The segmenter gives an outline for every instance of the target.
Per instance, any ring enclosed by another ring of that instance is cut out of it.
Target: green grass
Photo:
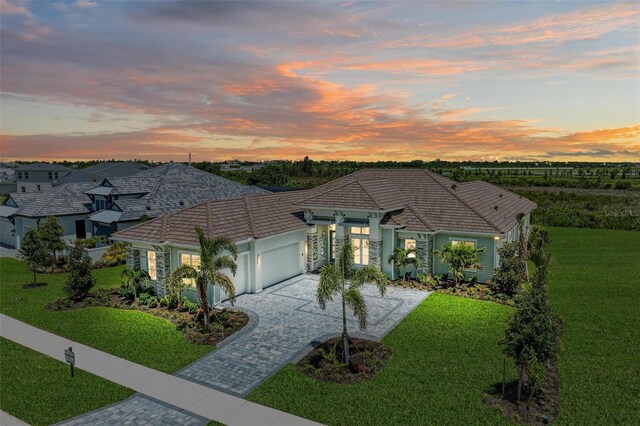
[[[497,344],[504,332],[504,321],[512,310],[504,306],[434,293],[383,339],[394,351],[389,364],[369,382],[358,385],[337,385],[318,382],[303,375],[292,365],[287,366],[249,395],[250,400],[331,425],[390,424],[494,424],[507,423],[498,412],[485,407],[481,400],[483,391],[491,385],[501,381],[503,357]],[[564,228],[551,228],[553,263],[550,290],[551,302],[564,321],[563,350],[560,360],[561,390],[561,413],[557,424],[638,424],[640,378],[637,345],[640,340],[640,297],[638,291],[640,272],[640,234],[636,232]],[[509,369],[507,380],[515,378],[513,370]]]
[[[638,424],[640,401],[640,363],[638,359],[638,345],[640,338],[640,233],[631,231],[598,230],[562,228],[550,228],[552,240],[551,248],[554,257],[550,290],[551,304],[564,321],[563,350],[560,360],[561,398],[560,424]]]
[[[2,257],[0,261],[0,312],[35,326],[106,352],[164,372],[171,373],[196,360],[212,350],[211,346],[197,345],[187,342],[173,324],[166,320],[138,311],[130,311],[107,308],[84,308],[61,312],[53,312],[46,309],[45,304],[66,296],[62,289],[66,279],[66,274],[39,275],[37,280],[47,282],[49,286],[32,289],[22,289],[21,284],[32,282],[32,276],[21,261]],[[122,267],[94,270],[97,281],[95,289],[116,287],[120,281],[119,274]]]
[[[511,308],[496,304],[434,293],[420,305],[385,338],[384,342],[392,348],[393,354],[389,364],[369,382],[357,385],[338,385],[319,382],[300,374],[293,365],[287,366],[253,392],[248,399],[327,424],[471,424],[497,424],[506,423],[498,412],[486,407],[481,400],[484,390],[502,379],[502,359],[498,345],[504,329],[503,321],[509,316]]]
[[[69,367],[65,364],[8,340],[0,338],[1,355],[0,360],[0,380],[2,387],[0,394],[0,409],[34,426],[49,425],[116,402],[131,396],[135,392],[121,386],[80,370],[76,369],[74,379],[70,377]]]

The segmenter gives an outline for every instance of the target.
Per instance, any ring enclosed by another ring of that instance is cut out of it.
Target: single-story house
[[[109,236],[113,232],[120,231],[137,224],[142,220],[154,218],[200,203],[206,200],[232,198],[254,194],[265,194],[270,192],[254,186],[241,184],[181,163],[167,163],[129,177],[119,178],[106,178],[97,186],[86,191],[94,206],[95,213],[88,218],[93,224],[96,234]]]
[[[133,227],[113,235],[113,239],[127,243],[127,265],[148,271],[159,294],[166,294],[166,282],[170,272],[182,264],[200,265],[199,248],[195,227],[200,226],[209,237],[228,237],[235,241],[239,247],[238,270],[233,279],[237,293],[255,293],[306,271],[313,271],[333,260],[336,252],[346,240],[355,246],[355,265],[372,265],[383,270],[393,279],[399,274],[387,260],[396,247],[414,248],[421,263],[419,270],[410,273],[437,274],[447,272],[447,266],[439,261],[433,251],[451,242],[467,244],[486,249],[480,256],[482,269],[466,271],[468,277],[475,275],[482,282],[486,282],[499,264],[497,249],[506,241],[518,239],[517,214],[525,213],[525,227],[528,232],[530,213],[537,205],[518,195],[483,181],[458,183],[426,170],[375,169],[359,171],[310,190],[248,196],[232,199],[208,201]],[[226,300],[226,295],[211,286],[209,293],[212,304]],[[189,298],[196,300],[195,290],[191,288],[186,291]]]

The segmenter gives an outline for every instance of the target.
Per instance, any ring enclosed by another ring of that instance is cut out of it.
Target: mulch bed
[[[321,344],[297,363],[297,368],[306,375],[318,380],[331,383],[350,384],[360,383],[370,379],[386,365],[391,355],[391,349],[382,343],[358,338],[350,338],[350,361],[348,365],[341,362],[342,344],[342,336],[327,340]]]
[[[491,289],[487,284],[479,283],[463,283],[456,287],[451,280],[446,283],[439,283],[435,285],[426,283],[422,283],[413,279],[405,281],[400,280],[392,281],[392,285],[398,287],[437,292],[439,293],[448,294],[480,300],[490,301],[496,303],[510,306],[514,306],[513,299],[498,297],[492,293]]]
[[[180,307],[171,310],[164,306],[150,307],[143,305],[120,296],[116,289],[111,290],[101,290],[91,293],[82,301],[74,301],[67,299],[60,299],[47,305],[47,309],[54,311],[62,311],[90,307],[106,307],[129,310],[138,310],[170,321],[180,330],[187,341],[197,344],[214,345],[235,333],[248,324],[249,318],[247,314],[239,310],[226,308],[222,309],[212,308],[209,327],[204,327],[201,310],[196,313],[192,313]]]
[[[506,384],[505,389],[505,394],[502,396],[502,384],[497,384],[483,397],[486,404],[499,410],[505,417],[514,421],[528,425],[543,425],[550,424],[558,417],[560,409],[559,381],[557,361],[551,362],[545,377],[534,392],[533,396],[530,401],[516,401],[517,380]],[[529,396],[530,391],[524,389],[523,395]]]

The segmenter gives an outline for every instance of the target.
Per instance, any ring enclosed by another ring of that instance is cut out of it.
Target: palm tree
[[[464,276],[464,269],[482,269],[482,265],[480,264],[479,255],[484,252],[485,248],[476,248],[470,244],[460,243],[454,244],[450,243],[443,246],[441,250],[435,250],[434,253],[439,256],[440,261],[449,265],[450,272],[452,272],[454,280],[454,285],[457,287]]]
[[[416,256],[416,250],[412,248],[406,249],[398,247],[394,250],[393,254],[389,256],[388,261],[391,265],[392,263],[395,268],[401,269],[403,274],[403,281],[406,281],[406,267],[413,265],[417,268],[420,266],[420,260]]]
[[[134,298],[137,298],[138,291],[143,289],[148,282],[150,278],[147,272],[141,269],[134,269],[126,268],[121,271],[120,275],[123,280],[121,286],[127,289],[133,294]]]
[[[198,237],[200,246],[200,268],[197,269],[190,265],[181,265],[170,274],[169,281],[169,287],[180,288],[179,282],[186,278],[195,280],[198,296],[203,312],[203,321],[205,326],[209,326],[209,307],[207,295],[207,288],[208,284],[220,287],[229,297],[233,306],[235,302],[235,287],[230,278],[221,271],[228,268],[235,277],[237,266],[236,262],[238,251],[236,244],[231,239],[223,237],[210,239],[206,237],[200,227],[195,228]],[[223,255],[224,251],[231,255]]]
[[[367,325],[367,310],[365,301],[360,289],[365,283],[375,283],[382,297],[384,296],[388,282],[387,276],[381,271],[371,266],[366,266],[356,269],[354,265],[354,246],[348,242],[341,247],[335,264],[326,264],[321,268],[317,291],[317,300],[321,309],[325,309],[328,302],[333,301],[334,297],[340,297],[342,308],[342,320],[343,324],[342,341],[343,345],[342,352],[342,359],[346,365],[349,361],[349,340],[347,327],[346,308],[349,305],[358,321],[360,330],[364,330]]]

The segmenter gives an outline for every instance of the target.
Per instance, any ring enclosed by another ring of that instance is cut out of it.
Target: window
[[[405,250],[413,249],[414,251],[416,248],[416,240],[412,239],[405,239],[404,242],[404,246]],[[416,253],[411,253],[406,257],[414,258],[416,257]]]
[[[41,191],[41,186],[38,184],[36,185],[37,191]]]
[[[54,177],[57,181],[58,177],[58,172],[55,172],[54,175]]]
[[[25,179],[28,180],[29,178],[29,172],[25,172],[24,175],[25,175]]]
[[[26,192],[26,187],[25,186],[21,186],[21,192],[24,192],[22,193]]]
[[[50,181],[52,178],[52,172],[48,172],[48,177]]]
[[[106,209],[106,200],[102,199],[96,199],[96,211]]]
[[[369,243],[368,239],[362,238],[352,238],[351,241],[354,248],[354,263],[358,265],[369,265]]]
[[[362,235],[369,235],[369,228],[367,227],[350,227],[350,232],[351,234]]]
[[[456,240],[454,239],[450,241],[452,246],[456,245],[461,244],[475,248],[476,244],[475,241],[461,240]]]
[[[200,270],[200,256],[198,255],[185,253],[181,253],[180,258],[180,265],[189,265],[196,269],[196,270]],[[186,285],[195,286],[195,280],[193,279],[184,278],[183,281]]]
[[[148,271],[149,275],[152,280],[156,280],[157,278],[157,273],[156,252],[154,251],[147,251],[147,258],[148,262],[147,267],[148,265]]]
[[[18,174],[18,179],[22,179],[22,172],[18,172],[18,173],[17,176]]]

